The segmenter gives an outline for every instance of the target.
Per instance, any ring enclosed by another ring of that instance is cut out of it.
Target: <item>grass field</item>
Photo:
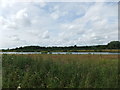
[[[3,88],[17,88],[19,85],[20,83],[21,88],[118,88],[118,55],[46,55],[43,54],[39,55],[10,55],[4,54],[2,60],[3,70],[3,74],[2,78],[3,82]]]

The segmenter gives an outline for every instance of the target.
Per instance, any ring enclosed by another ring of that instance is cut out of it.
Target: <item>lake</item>
[[[49,52],[45,54],[106,54],[104,55],[108,54],[106,55],[116,54],[120,54],[120,53],[114,52],[116,53],[110,52]],[[0,54],[42,54],[44,53],[38,52],[0,52]]]

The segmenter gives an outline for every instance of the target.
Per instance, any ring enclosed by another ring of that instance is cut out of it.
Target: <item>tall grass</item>
[[[118,59],[117,55],[101,55],[103,56],[97,55],[9,55],[5,54],[7,55],[3,55],[3,80],[3,88],[17,88],[19,84],[20,84],[22,88],[117,88],[118,86]]]

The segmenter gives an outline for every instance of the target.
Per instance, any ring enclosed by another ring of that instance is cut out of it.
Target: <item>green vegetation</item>
[[[10,55],[4,54],[3,57],[2,61],[3,63],[3,88],[17,88],[20,83],[21,87],[22,88],[118,88],[118,56],[116,55],[44,55],[46,54],[32,55]]]
[[[120,49],[120,42],[118,41],[113,41],[107,44],[108,45],[103,45],[89,46],[79,46],[73,45],[75,46],[61,47],[53,47],[55,46],[51,47],[47,47],[33,46],[28,46],[11,49],[8,49],[4,50],[4,49],[1,51],[6,52],[40,52],[44,53],[49,52],[79,52],[86,51],[101,52],[107,51],[110,52],[118,52],[118,49]]]
[[[109,43],[108,44],[108,49],[120,49],[120,42],[118,41],[113,41]]]

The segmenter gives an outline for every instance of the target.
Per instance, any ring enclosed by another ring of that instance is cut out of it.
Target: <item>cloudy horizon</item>
[[[35,3],[29,2],[15,2],[17,3],[12,3],[14,4],[0,6],[0,38],[1,36],[0,43],[0,49],[7,48],[13,48],[23,46],[37,45],[40,46],[71,46],[75,45],[79,46],[90,45],[106,44],[111,41],[118,40],[118,3],[116,2],[33,2]]]

